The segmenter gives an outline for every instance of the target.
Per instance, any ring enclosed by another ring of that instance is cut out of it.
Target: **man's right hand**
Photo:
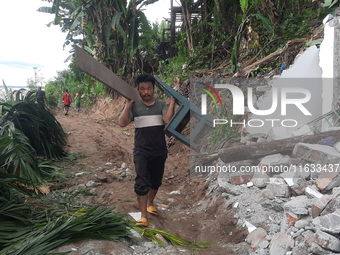
[[[134,98],[130,98],[132,99],[126,99],[125,101],[126,107],[129,107],[129,109],[134,102],[135,102]]]

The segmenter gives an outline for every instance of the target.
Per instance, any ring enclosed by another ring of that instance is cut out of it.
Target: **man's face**
[[[140,83],[139,84],[138,91],[142,99],[142,101],[149,102],[147,101],[152,101],[154,98],[154,88],[152,82],[142,82]]]

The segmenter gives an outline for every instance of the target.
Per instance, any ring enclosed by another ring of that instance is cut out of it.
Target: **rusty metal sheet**
[[[141,100],[140,96],[137,90],[125,81],[115,74],[105,66],[96,60],[89,54],[79,47],[75,46],[76,58],[76,63],[78,68],[82,71],[88,74],[97,80],[108,86],[123,96],[128,99],[133,98],[137,101]]]

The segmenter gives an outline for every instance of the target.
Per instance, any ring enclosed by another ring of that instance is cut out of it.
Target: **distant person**
[[[160,59],[161,60],[165,60],[165,56],[163,55],[165,55],[164,44],[160,42],[160,40],[158,39],[156,40],[157,44],[157,52]]]
[[[146,57],[148,53],[145,48],[144,46],[142,50],[140,53],[140,54],[144,60],[145,57],[146,59]]]
[[[78,93],[76,93],[75,102],[75,109],[78,113],[79,112],[80,106],[80,98]]]
[[[63,100],[64,107],[65,117],[68,113],[68,109],[69,110],[71,103],[71,95],[69,94],[67,89],[65,89],[65,92],[62,98]]]
[[[46,96],[44,91],[41,90],[41,87],[38,87],[38,91],[36,92],[37,100],[38,104],[39,102],[44,103],[45,103],[45,96]]]

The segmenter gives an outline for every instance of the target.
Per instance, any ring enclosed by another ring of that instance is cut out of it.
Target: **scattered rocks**
[[[307,219],[302,219],[297,221],[296,221],[294,225],[295,227],[295,228],[299,229],[303,229],[304,228],[310,224],[310,221]]]
[[[235,185],[239,185],[246,184],[252,180],[253,176],[252,174],[237,174],[232,176],[231,177],[231,184]]]
[[[319,230],[325,231],[329,233],[336,234],[340,233],[340,210],[333,213],[322,216],[316,217],[312,222],[316,228],[321,229]]]
[[[339,159],[340,161],[340,153],[335,150],[335,149],[331,147],[326,145],[312,144],[301,143],[297,143],[294,148],[293,151],[293,155],[301,157],[301,158],[310,162],[317,163],[327,163],[334,159]]]
[[[256,250],[261,242],[265,240],[265,235],[266,237],[267,233],[263,228],[258,228],[256,229],[247,235],[246,242],[250,244],[253,249]],[[261,248],[265,248],[267,247],[263,247]]]
[[[273,178],[269,180],[271,181],[267,183],[266,188],[262,193],[264,197],[272,199],[276,197],[290,197],[291,193],[291,191],[289,187],[284,181],[283,179],[275,178],[273,180]]]
[[[329,234],[319,230],[317,230],[317,232],[311,236],[305,241],[310,245],[313,243],[315,243],[319,245],[321,247],[325,249],[337,252],[340,252],[340,240],[337,238]]]
[[[320,212],[324,209],[327,204],[332,198],[332,196],[330,195],[325,195],[320,198],[312,205],[311,214],[313,218],[319,216]]]
[[[303,195],[304,196],[300,196],[294,197],[288,202],[284,205],[284,209],[285,211],[294,213],[298,215],[308,215],[308,206],[310,203],[310,202],[307,196]]]
[[[291,236],[282,233],[280,234],[275,234],[272,239],[270,243],[270,255],[285,255],[288,250],[290,246],[291,240]]]
[[[95,187],[101,185],[100,183],[97,183],[91,180],[87,182],[89,183],[86,184],[86,187]]]

